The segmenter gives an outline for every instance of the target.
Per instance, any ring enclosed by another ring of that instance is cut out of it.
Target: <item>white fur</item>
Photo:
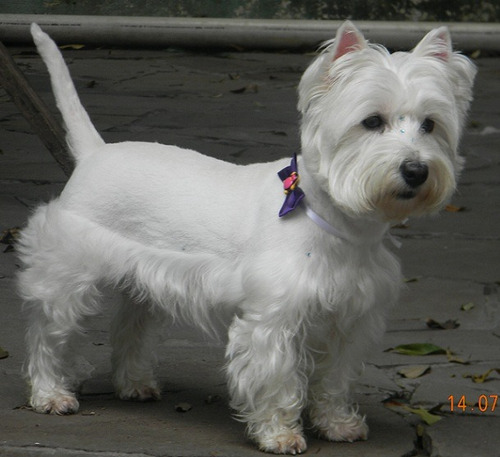
[[[349,242],[320,229],[300,208],[280,220],[277,215],[284,196],[276,174],[289,160],[245,166],[233,165],[173,146],[130,142],[105,144],[91,123],[78,98],[64,62],[54,43],[34,24],[31,32],[51,75],[57,105],[62,112],[77,167],[60,197],[38,208],[23,233],[18,249],[25,268],[19,276],[20,291],[29,308],[31,323],[27,333],[29,377],[32,385],[31,404],[36,411],[63,414],[77,412],[76,382],[67,343],[80,328],[84,316],[100,312],[102,287],[113,287],[124,299],[112,327],[114,378],[118,395],[125,399],[159,398],[160,392],[152,371],[152,327],[160,314],[182,317],[209,331],[220,312],[237,312],[229,331],[227,371],[231,403],[262,451],[297,454],[306,450],[301,419],[306,408],[312,425],[325,439],[351,441],[368,437],[365,421],[350,401],[350,389],[367,351],[383,334],[385,313],[397,298],[400,281],[399,263],[382,243],[390,221],[411,215],[437,211],[452,194],[462,162],[456,151],[476,72],[469,61],[451,50],[448,32],[443,28],[430,32],[412,53],[389,54],[384,48],[368,44],[351,23],[346,22],[305,73],[299,87],[299,108],[302,113],[302,157],[299,161],[300,183],[310,208],[349,237]],[[404,160],[418,160],[429,166],[429,178],[414,191],[414,198],[400,199],[398,194],[408,189],[399,169]],[[367,130],[361,122],[373,113],[385,118],[382,130]],[[437,122],[433,133],[422,132],[421,125],[426,117]]]

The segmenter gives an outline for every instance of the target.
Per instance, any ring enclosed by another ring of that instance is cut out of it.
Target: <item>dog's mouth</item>
[[[396,194],[396,198],[400,200],[409,200],[414,198],[417,194],[418,193],[414,190],[404,190],[406,191],[399,192]]]

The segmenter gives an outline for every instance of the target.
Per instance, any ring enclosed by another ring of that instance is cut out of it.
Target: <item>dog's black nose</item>
[[[427,180],[428,174],[428,166],[424,163],[417,161],[404,161],[400,167],[400,171],[402,175],[404,180],[409,187],[415,188],[423,184]]]

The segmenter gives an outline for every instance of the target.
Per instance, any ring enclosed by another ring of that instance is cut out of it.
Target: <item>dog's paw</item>
[[[259,447],[261,451],[277,454],[285,454],[296,455],[305,452],[307,448],[306,442],[302,434],[291,430],[287,431],[281,431],[281,433],[277,435],[273,435],[269,434],[259,439]]]
[[[67,415],[76,413],[79,408],[79,404],[74,394],[67,392],[63,393],[58,393],[50,395],[33,395],[31,399],[31,405],[36,412],[46,414]]]
[[[161,392],[155,381],[148,384],[130,383],[126,386],[122,386],[117,389],[117,394],[119,398],[123,400],[140,401],[144,402],[149,401],[155,401],[161,399]]]
[[[363,417],[356,415],[350,418],[337,421],[332,421],[328,427],[324,428],[317,428],[321,437],[329,441],[340,441],[353,442],[359,440],[367,440],[368,436],[368,427]]]

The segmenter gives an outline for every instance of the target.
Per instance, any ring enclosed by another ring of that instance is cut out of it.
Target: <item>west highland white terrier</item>
[[[67,342],[81,330],[83,317],[100,312],[102,289],[112,287],[122,298],[111,328],[115,390],[122,399],[158,399],[161,393],[154,375],[149,335],[158,314],[177,315],[208,329],[214,316],[230,310],[235,316],[229,329],[226,367],[231,404],[262,451],[295,455],[306,450],[302,421],[305,411],[311,426],[327,441],[352,441],[367,438],[368,427],[350,398],[351,386],[367,352],[382,335],[386,313],[397,299],[401,281],[399,262],[384,244],[390,224],[410,216],[437,212],[453,194],[463,162],[457,149],[470,101],[475,68],[467,58],[453,51],[447,27],[438,28],[427,34],[412,52],[389,53],[383,46],[369,44],[354,25],[346,21],[305,72],[299,86],[302,152],[298,159],[239,166],[173,146],[142,142],[104,143],[81,104],[64,61],[54,42],[33,23],[32,35],[51,76],[53,91],[67,129],[67,142],[77,165],[61,196],[37,209],[23,232],[18,248],[24,266],[18,282],[30,314],[27,369],[32,388],[31,405],[38,413],[73,414],[80,407],[75,395],[76,381]]]

